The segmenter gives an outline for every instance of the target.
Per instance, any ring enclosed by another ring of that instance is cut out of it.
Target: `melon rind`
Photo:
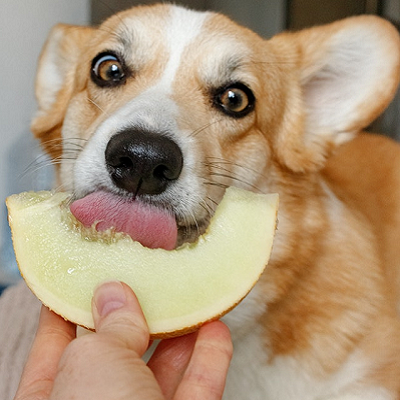
[[[217,209],[205,234],[199,237],[196,243],[184,245],[173,251],[146,248],[126,235],[110,233],[96,236],[77,222],[69,211],[69,194],[60,192],[26,192],[8,197],[7,203],[15,253],[21,273],[31,290],[45,305],[68,320],[90,329],[94,328],[91,310],[91,301],[95,287],[106,280],[120,280],[132,287],[140,302],[153,338],[163,338],[189,332],[207,321],[220,317],[244,298],[258,280],[269,260],[276,226],[278,195],[257,194],[236,188],[229,188]]]

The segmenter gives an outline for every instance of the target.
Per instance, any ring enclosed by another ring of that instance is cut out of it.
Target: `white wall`
[[[39,189],[48,180],[49,170],[41,169],[37,170],[29,166],[32,161],[39,153],[39,148],[32,138],[29,130],[30,120],[36,108],[34,96],[34,80],[37,58],[51,26],[59,22],[79,24],[87,24],[89,20],[90,0],[1,0],[0,17],[0,194],[0,285],[5,281],[13,278],[9,263],[12,256],[6,218],[6,210],[4,204],[5,197],[14,192],[30,189]],[[28,168],[29,172],[24,172]]]

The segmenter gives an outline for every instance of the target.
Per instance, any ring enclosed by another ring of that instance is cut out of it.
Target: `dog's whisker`
[[[68,145],[68,148],[67,146],[63,147],[63,154],[70,153],[76,153],[76,154],[80,153],[80,151],[84,148],[78,147],[72,147]]]
[[[200,207],[204,209],[204,211],[208,214],[206,215],[210,215],[210,211],[209,206],[206,201],[202,200],[204,201],[199,202]]]
[[[68,190],[66,188],[68,185],[69,187],[72,182],[70,181],[64,181],[63,184],[60,184],[54,187],[52,191],[59,192]],[[68,204],[72,203],[75,197],[75,194],[72,190],[71,194],[71,198],[68,200]]]
[[[74,149],[68,149],[68,148],[63,151],[63,154],[53,158],[53,160],[58,161],[56,160],[61,160],[71,158],[74,156],[75,160],[80,153],[80,150]]]
[[[257,192],[260,192],[261,190],[258,186],[251,183],[239,177],[232,175],[222,173],[218,173],[214,172],[210,174],[211,176],[221,178],[226,178],[233,181],[237,182]],[[228,186],[230,185],[225,185]]]
[[[220,119],[213,121],[206,124],[191,132],[189,136],[190,137],[194,137],[208,128],[213,125],[220,122],[222,120]]]
[[[262,174],[252,168],[246,166],[233,161],[217,157],[208,157],[208,161],[203,163],[203,164],[209,172],[210,177],[226,179],[230,181],[234,181],[239,183],[243,186],[255,191],[260,192],[260,188],[258,186],[251,182],[250,177],[255,178],[264,178]],[[239,173],[233,170],[232,168],[239,169]],[[240,170],[243,170],[243,173],[240,173]],[[220,184],[223,182],[216,182]]]
[[[185,215],[183,215],[181,216],[183,224],[182,226],[184,229],[184,237],[186,238],[190,238],[192,235],[192,224],[189,220],[189,217]]]
[[[43,153],[39,155],[26,166],[23,172],[27,171],[38,164],[45,162],[50,162],[51,164],[51,159],[49,158],[47,154]]]
[[[61,160],[68,160],[72,159],[76,160],[79,154],[80,153],[74,150],[72,151],[67,151],[63,152],[63,155],[61,156]],[[53,160],[58,161],[59,157],[57,157]]]
[[[52,167],[58,165],[60,165],[66,162],[76,161],[76,158],[68,157],[64,157],[62,158],[57,158],[46,161],[40,162],[41,163],[32,164],[32,168],[27,168],[26,173],[31,173],[36,172],[42,168]]]
[[[63,142],[64,146],[68,145],[69,146],[81,149],[83,149],[87,142],[87,140],[85,140],[81,143],[75,141],[75,139],[73,140],[65,139]]]
[[[53,139],[46,141],[45,140],[42,144],[46,147],[51,150],[59,150],[66,151],[69,147],[69,149],[73,149],[75,151],[79,151],[83,149],[87,141],[86,139],[77,138],[73,138],[65,139],[59,138],[61,139]]]
[[[209,196],[208,195],[206,199],[213,203],[214,206],[218,206],[219,203],[213,199]]]
[[[88,140],[83,138],[77,137],[64,138],[60,137],[61,138],[55,138],[44,141],[44,143],[51,143],[55,142],[57,143],[61,143],[70,141],[71,142],[77,141],[77,142],[81,141],[85,142]]]
[[[195,226],[197,235],[198,237],[200,234],[200,230],[199,225],[197,219],[194,214],[193,211],[190,210],[190,214]]]
[[[55,158],[52,163],[53,164],[60,164],[66,161],[76,161],[76,158],[78,157],[67,157],[63,156],[63,157],[59,159],[57,158]]]
[[[18,175],[18,179],[22,179],[30,175],[33,175],[39,171],[43,169],[48,168],[52,166],[52,163],[49,163],[41,165],[36,165],[26,169]]]
[[[91,98],[87,97],[87,100],[102,112],[104,115],[109,116],[107,112],[98,104],[93,100]]]
[[[57,142],[72,141],[87,141],[87,139],[79,137],[73,137],[65,138],[59,137],[61,138],[55,138],[46,140],[45,143]]]
[[[206,199],[201,199],[203,200],[199,201],[199,206],[206,212],[207,216],[210,216],[212,214],[212,210],[209,204],[208,204]]]
[[[296,64],[292,62],[280,61],[251,61],[247,62],[250,64],[257,65],[258,64],[274,66],[275,65],[292,65]]]
[[[41,156],[42,160],[38,158],[33,161],[23,170],[19,176],[20,179],[24,178],[25,176],[32,175],[43,169],[52,167],[70,162],[75,162],[76,157],[57,157],[53,159],[48,159],[47,160],[45,156]]]
[[[48,154],[44,152],[42,152],[42,153],[35,157],[24,169],[21,174],[22,177],[26,175],[31,173],[36,172],[41,168],[49,167],[50,166],[54,164],[55,162],[59,157],[54,158],[50,158]],[[76,150],[73,151],[75,152],[70,154],[76,154]]]
[[[208,217],[210,217],[213,215],[214,215],[216,207],[218,206],[218,203],[210,197],[208,196],[203,200],[199,203],[202,208],[206,211]],[[210,204],[211,202],[212,204],[212,205]]]
[[[218,182],[212,181],[211,181],[208,180],[203,182],[203,185],[211,186],[215,186],[219,187],[223,189],[227,189],[229,186],[229,185]]]
[[[207,166],[211,167],[215,170],[226,172],[229,174],[233,174],[233,172],[231,169],[223,167],[223,166],[216,164],[215,165],[209,164],[204,164]],[[243,179],[247,178],[247,176],[243,176],[238,174],[239,173],[235,173],[236,178],[240,178]]]
[[[206,159],[211,160],[216,160],[214,161],[206,162],[205,165],[211,167],[220,168],[222,169],[221,165],[230,165],[234,167],[238,167],[239,168],[255,174],[256,176],[267,179],[267,177],[258,171],[253,168],[246,166],[247,165],[237,163],[237,162],[221,158],[215,157],[209,157]]]
[[[79,147],[77,148],[71,148],[67,147],[65,148],[64,146],[62,153],[63,155],[70,154],[79,154],[82,150],[83,149]]]

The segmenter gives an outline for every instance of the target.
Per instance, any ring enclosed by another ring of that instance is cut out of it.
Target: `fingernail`
[[[102,284],[95,289],[94,296],[93,300],[98,312],[101,317],[104,317],[111,313],[111,312],[121,308],[125,305],[127,300],[123,286],[120,281],[113,281]]]

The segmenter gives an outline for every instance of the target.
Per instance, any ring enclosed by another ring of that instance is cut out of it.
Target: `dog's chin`
[[[197,241],[199,237],[205,233],[208,227],[211,218],[207,218],[197,222],[196,224],[182,225],[178,222],[178,228],[177,247],[178,247],[186,243],[193,243]]]

